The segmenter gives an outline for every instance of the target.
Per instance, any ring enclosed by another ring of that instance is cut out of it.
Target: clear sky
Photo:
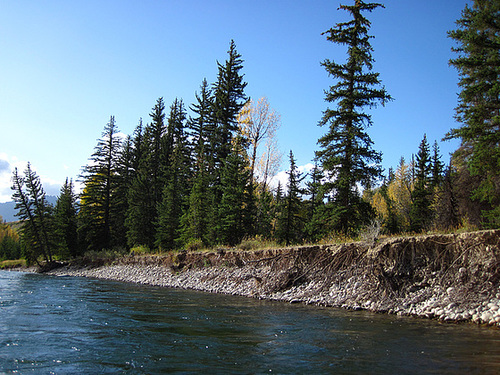
[[[347,12],[337,10],[340,3],[351,4],[353,0],[209,0],[68,0],[0,0],[0,202],[11,201],[10,180],[14,166],[23,171],[28,160],[40,176],[47,194],[57,195],[66,177],[75,179],[87,162],[110,115],[114,115],[120,131],[131,135],[141,116],[145,123],[150,121],[149,114],[158,97],[163,97],[168,107],[177,96],[189,106],[204,77],[210,82],[216,81],[217,61],[224,62],[232,38],[244,60],[243,72],[248,83],[246,93],[252,98],[267,97],[272,107],[281,114],[282,124],[278,136],[283,156],[282,170],[288,169],[288,151],[293,150],[298,165],[305,166],[313,160],[318,139],[327,129],[316,126],[328,104],[324,100],[324,90],[334,83],[320,64],[326,58],[341,62],[345,57],[345,50],[328,41],[320,33],[349,18]],[[380,0],[387,7],[370,13],[374,66],[388,92],[395,100],[387,105],[370,111],[374,124],[369,130],[375,149],[383,153],[383,168],[396,167],[401,157],[412,158],[425,132],[430,143],[440,140],[456,123],[453,117],[457,99],[458,72],[447,64],[453,54],[449,49],[455,44],[447,36],[468,0]],[[459,146],[456,142],[439,142],[444,161],[448,162],[450,153]]]

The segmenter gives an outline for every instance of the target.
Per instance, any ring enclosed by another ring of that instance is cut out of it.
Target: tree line
[[[347,47],[346,60],[341,63],[326,59],[322,64],[334,81],[324,99],[333,106],[324,111],[320,125],[329,128],[320,139],[313,170],[307,177],[299,171],[292,150],[289,154],[288,182],[274,188],[270,182],[279,163],[275,134],[280,120],[265,98],[253,102],[246,96],[242,57],[232,40],[225,63],[217,63],[217,80],[210,85],[204,78],[193,102],[187,109],[182,99],[175,99],[167,109],[162,97],[157,100],[145,125],[141,119],[132,134],[123,139],[112,115],[81,175],[83,189],[77,198],[71,181],[66,181],[55,207],[48,205],[39,179],[28,164],[24,176],[14,171],[13,188],[20,219],[24,221],[22,237],[28,243],[33,259],[41,255],[50,262],[55,254],[75,256],[88,250],[145,248],[160,251],[236,245],[246,238],[258,237],[283,244],[321,241],[334,233],[353,237],[376,218],[386,233],[419,232],[433,229],[454,228],[467,222],[478,227],[498,227],[500,223],[499,188],[499,136],[498,23],[499,5],[493,1],[475,1],[472,8],[466,7],[455,31],[448,34],[459,46],[455,50],[460,56],[449,63],[459,70],[461,91],[456,116],[462,127],[450,131],[446,138],[461,138],[462,144],[447,167],[443,164],[436,142],[431,150],[425,134],[416,154],[407,162],[402,158],[396,169],[383,176],[381,153],[373,149],[373,143],[366,130],[373,124],[367,109],[393,101],[382,85],[378,73],[373,71],[369,30],[371,22],[364,16],[383,5],[355,0],[353,5],[342,5],[340,9],[349,13],[351,19],[337,24],[325,33],[327,40]]]

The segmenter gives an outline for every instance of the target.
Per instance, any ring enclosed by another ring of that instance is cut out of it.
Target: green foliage
[[[12,226],[4,223],[0,219],[0,260],[10,260],[17,259],[21,258],[21,245],[18,233]]]
[[[487,221],[485,225],[489,227],[498,227],[500,223],[500,174],[500,58],[498,51],[500,47],[500,3],[496,0],[474,0],[472,7],[466,6],[462,13],[462,18],[457,21],[457,29],[449,32],[449,36],[456,41],[458,46],[452,50],[457,53],[458,57],[449,61],[458,71],[460,79],[459,83],[460,89],[458,106],[456,110],[456,119],[463,125],[450,131],[448,138],[460,138],[463,145],[467,145],[471,150],[466,164],[472,175],[480,176],[480,183],[474,192],[473,198],[487,203],[490,207],[483,213]]]
[[[139,246],[135,246],[130,249],[130,255],[144,255],[152,253],[148,246],[140,245]]]
[[[431,180],[432,176],[432,169],[429,145],[427,141],[426,134],[420,144],[416,158],[414,190],[412,192],[412,203],[410,213],[410,230],[417,233],[429,228],[429,226],[432,221],[433,217],[431,208],[432,190]]]
[[[21,228],[22,240],[25,246],[25,256],[29,263],[37,261],[39,256],[43,256],[44,260],[48,263],[53,262],[54,236],[53,207],[46,201],[46,196],[39,178],[28,163],[23,177],[19,175],[17,168],[15,170],[12,179],[13,198],[16,203],[17,215],[21,221],[25,221],[25,225]]]
[[[105,126],[103,132],[91,157],[92,163],[84,167],[82,177],[84,181],[84,187],[81,196],[79,218],[81,225],[79,229],[80,236],[86,248],[96,250],[121,245],[123,240],[120,236],[123,232],[119,226],[122,213],[115,210],[119,197],[116,192],[119,185],[118,172],[118,161],[121,148],[121,141],[118,135],[118,129],[113,115]]]
[[[188,251],[197,251],[201,250],[205,248],[205,246],[202,240],[200,239],[192,239],[185,245],[185,249]]]
[[[233,246],[239,243],[242,239],[247,231],[245,227],[246,220],[245,216],[246,214],[245,205],[247,202],[247,194],[250,182],[250,173],[248,169],[248,164],[242,154],[242,149],[241,145],[236,141],[231,151],[224,163],[224,167],[222,171],[221,188],[222,195],[221,202],[219,206],[217,232],[217,242],[221,244],[227,244]]]
[[[298,171],[292,151],[291,150],[289,155],[290,161],[290,168],[288,172],[288,178],[287,193],[280,205],[280,209],[277,220],[278,223],[276,236],[279,241],[286,244],[287,246],[293,243],[298,243],[303,240],[304,218],[302,207],[301,197],[303,193],[303,190],[300,185],[305,176],[304,176]]]
[[[381,154],[372,149],[372,141],[365,129],[372,124],[371,116],[362,110],[366,107],[374,107],[379,103],[383,104],[392,99],[383,88],[379,88],[379,74],[372,71],[373,60],[371,53],[368,31],[371,23],[361,13],[366,11],[370,12],[382,5],[357,1],[353,6],[339,6],[351,14],[352,20],[338,24],[326,32],[327,40],[347,47],[347,62],[340,64],[327,59],[322,63],[329,75],[338,80],[326,93],[326,101],[336,104],[336,109],[326,109],[320,122],[320,126],[329,125],[329,131],[317,141],[322,148],[316,153],[328,180],[325,184],[325,193],[332,195],[333,210],[329,222],[330,230],[354,233],[366,220],[367,208],[359,196],[358,184],[368,187],[381,175]]]
[[[235,42],[231,40],[228,57],[224,64],[218,63],[218,74],[217,81],[213,87],[213,103],[212,114],[213,120],[216,126],[216,141],[214,142],[217,162],[222,164],[230,153],[231,149],[232,139],[238,129],[237,116],[247,100],[244,90],[247,84],[243,79],[243,75],[239,72],[243,67],[243,61],[240,54],[237,52]]]
[[[65,183],[62,187],[55,208],[55,230],[58,242],[59,255],[64,257],[69,256],[74,257],[80,255],[80,247],[79,249],[77,230],[78,226],[77,219],[76,196],[73,190],[73,181],[66,179]]]
[[[162,250],[170,250],[178,247],[180,226],[180,221],[189,197],[191,172],[189,169],[190,161],[190,152],[185,131],[185,125],[186,115],[182,101],[176,99],[172,105],[168,122],[167,143],[166,147],[171,147],[172,149],[169,153],[169,157],[163,166],[164,176],[165,183],[161,202],[157,205],[158,213],[158,219],[156,231],[156,246]]]
[[[10,269],[24,267],[28,264],[27,263],[24,259],[10,259],[6,260],[0,261],[0,269]]]

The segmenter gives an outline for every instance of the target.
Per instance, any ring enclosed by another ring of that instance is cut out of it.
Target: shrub
[[[236,247],[244,251],[255,250],[267,248],[272,247],[277,247],[277,245],[273,242],[265,239],[261,236],[257,235],[258,236],[243,239],[242,242]]]
[[[375,219],[368,225],[361,230],[359,234],[359,239],[362,241],[367,243],[371,245],[375,244],[381,232],[381,224],[380,220]]]
[[[130,249],[130,255],[140,255],[149,254],[150,252],[150,250],[148,246],[142,245],[137,245],[139,246],[134,246],[134,247]]]
[[[192,239],[185,245],[185,249],[188,251],[197,251],[202,249],[205,247],[202,240],[200,239]]]

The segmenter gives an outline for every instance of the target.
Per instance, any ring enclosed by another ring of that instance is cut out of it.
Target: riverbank
[[[377,312],[424,317],[456,322],[465,321],[500,326],[500,230],[493,230],[460,234],[391,238],[373,244],[355,243],[249,251],[182,252],[156,256],[131,256],[122,258],[109,265],[74,264],[53,270],[48,274],[78,276],[138,283],[157,286],[198,290],[213,293],[222,293],[263,299],[337,307],[348,309],[364,309]]]

